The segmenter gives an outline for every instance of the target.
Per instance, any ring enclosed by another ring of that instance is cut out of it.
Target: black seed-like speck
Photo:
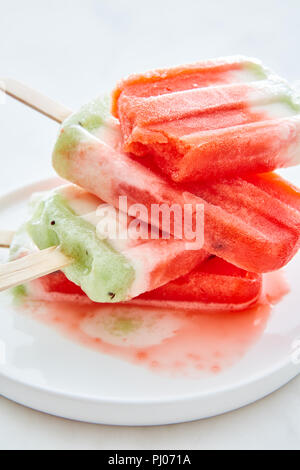
[[[116,294],[111,292],[108,293],[108,294],[112,301],[114,298],[115,298]]]
[[[53,226],[57,223],[55,221],[51,221],[51,225]]]
[[[215,243],[213,246],[213,248],[217,251],[222,250],[224,249],[224,245],[220,242],[219,243]]]

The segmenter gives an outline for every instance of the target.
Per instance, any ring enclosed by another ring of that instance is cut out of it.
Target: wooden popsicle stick
[[[12,231],[3,230],[1,231],[0,232],[0,248],[9,248],[11,244],[12,240],[14,236],[14,232]]]
[[[45,249],[8,263],[0,265],[0,292],[47,275],[62,269],[72,263],[72,260],[64,255],[57,247],[50,247],[52,248]]]
[[[16,80],[9,78],[0,78],[0,89],[8,95],[57,122],[62,123],[72,112],[72,111],[60,103],[56,102],[39,92]]]
[[[5,290],[47,275],[59,270],[71,264],[72,260],[64,255],[56,246],[51,248],[34,253],[14,261],[0,265],[0,291]],[[11,78],[0,79],[0,89],[8,95],[57,122],[61,123],[73,112],[61,104],[54,101],[35,90]],[[14,233],[9,231],[0,231],[0,247],[9,247],[11,243]]]

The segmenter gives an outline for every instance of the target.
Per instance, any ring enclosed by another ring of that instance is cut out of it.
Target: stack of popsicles
[[[59,175],[73,184],[33,197],[30,220],[15,238],[11,251],[12,259],[36,250],[58,245],[71,263],[60,272],[55,272],[26,286],[27,293],[36,298],[90,302],[132,302],[193,306],[219,307],[233,309],[243,308],[257,300],[261,292],[263,273],[279,269],[286,265],[298,251],[300,243],[300,191],[272,171],[280,167],[295,165],[300,162],[300,101],[291,87],[256,61],[242,58],[230,58],[198,63],[194,65],[156,71],[130,77],[120,82],[113,94],[111,116],[109,99],[98,99],[85,106],[63,123],[53,154],[53,165]],[[99,226],[112,227],[112,217],[124,218],[124,206],[120,207],[120,196],[126,196],[128,217],[121,227],[126,232],[129,222],[140,224],[140,233],[149,234],[150,228],[142,210],[137,215],[133,211],[138,203],[150,211],[153,205],[177,205],[183,209],[187,204],[191,209],[191,226],[196,227],[196,206],[204,207],[204,245],[195,249],[175,236],[174,227],[170,225],[171,236],[165,237],[160,218],[154,221],[160,239],[114,237],[107,230],[99,234]]]

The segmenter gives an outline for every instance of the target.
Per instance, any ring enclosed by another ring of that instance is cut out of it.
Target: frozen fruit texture
[[[163,172],[177,182],[200,181],[209,181],[225,178],[231,178],[249,173],[259,173],[271,171],[277,168],[294,165],[300,163],[300,101],[295,91],[283,80],[264,67],[256,60],[238,57],[213,60],[171,69],[159,70],[131,76],[120,82],[113,94],[113,114],[120,119],[125,151],[140,156],[150,155]]]
[[[231,310],[240,310],[256,302],[260,298],[262,283],[262,276],[244,271],[216,257],[210,257],[207,261],[201,263],[188,274],[157,289],[126,302],[129,303],[150,305],[154,304],[161,307],[170,306],[177,308],[203,308]],[[56,272],[27,284],[24,288],[25,295],[30,299],[51,302],[75,302],[79,304],[88,304],[92,302],[86,295],[81,288],[73,283],[61,272]]]
[[[148,157],[138,158],[123,152],[120,126],[117,120],[104,113],[101,102],[91,108],[101,114],[96,122],[101,122],[100,126],[90,131],[79,124],[80,118],[85,111],[88,115],[89,105],[63,124],[53,155],[54,167],[60,176],[84,188],[115,207],[119,208],[119,196],[127,196],[128,214],[135,204],[142,204],[150,214],[153,205],[178,205],[184,210],[185,205],[192,205],[194,220],[197,204],[204,207],[204,250],[219,257],[250,272],[266,272],[279,269],[288,263],[299,248],[300,195],[298,190],[278,176],[271,174],[256,175],[211,182],[176,184],[163,175]]]
[[[211,257],[199,265],[186,275],[179,278],[153,291],[141,295],[138,299],[150,300],[203,302],[203,303],[227,306],[245,305],[254,302],[259,297],[261,290],[262,279],[261,275],[248,272],[236,267],[217,257]]]

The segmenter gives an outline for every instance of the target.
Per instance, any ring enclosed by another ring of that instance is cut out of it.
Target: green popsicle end
[[[33,214],[27,225],[27,229],[30,236],[39,249],[45,249],[52,246],[59,246],[63,253],[74,260],[72,264],[62,270],[69,280],[80,286],[93,302],[120,302],[128,299],[128,294],[135,277],[135,272],[129,261],[110,246],[108,241],[99,239],[94,226],[76,215],[62,196],[55,191],[46,196],[43,200],[39,201],[34,209]]]

